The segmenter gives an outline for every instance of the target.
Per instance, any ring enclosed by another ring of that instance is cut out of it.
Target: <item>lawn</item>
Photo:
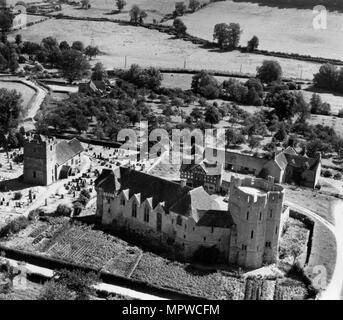
[[[212,41],[213,37],[213,29],[216,23],[229,23],[234,22],[239,23],[243,31],[241,38],[241,44],[245,46],[247,42],[255,35],[260,39],[260,48],[274,51],[278,51],[323,57],[341,59],[343,55],[343,43],[336,40],[342,32],[343,18],[343,14],[336,12],[329,12],[327,18],[328,28],[319,30],[314,29],[313,22],[314,15],[312,10],[304,9],[279,9],[276,7],[260,6],[256,4],[245,2],[235,2],[228,0],[210,4],[209,6],[193,14],[181,18],[187,26],[189,33]]]
[[[12,38],[18,33],[22,34],[24,40],[39,42],[44,38],[50,36],[54,37],[59,41],[65,40],[69,42],[80,40],[86,45],[93,44],[98,46],[102,54],[93,60],[93,64],[100,61],[110,70],[114,67],[121,68],[125,67],[125,55],[127,59],[127,67],[135,63],[145,66],[152,66],[170,68],[183,68],[185,58],[187,62],[187,68],[193,68],[198,70],[208,69],[235,72],[256,73],[256,67],[261,65],[266,56],[243,53],[238,51],[226,52],[220,52],[216,50],[209,50],[201,48],[197,45],[179,39],[175,39],[164,33],[139,27],[127,26],[109,22],[71,21],[50,19],[44,22],[12,34]],[[316,64],[288,59],[272,58],[279,61],[284,71],[284,75],[288,77],[299,77],[301,72],[304,78],[312,79],[314,73],[318,72],[320,65]]]

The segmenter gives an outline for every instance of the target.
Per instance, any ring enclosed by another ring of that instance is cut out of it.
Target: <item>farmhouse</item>
[[[72,172],[81,162],[81,155],[84,150],[80,142],[76,139],[74,139],[68,142],[64,141],[58,141],[54,138],[45,138],[40,135],[34,135],[29,137],[24,143],[24,181],[28,183],[39,185],[48,185],[60,179],[67,178]]]
[[[209,163],[208,161],[204,160],[198,164],[192,163],[194,164],[182,164],[180,169],[180,173],[181,179],[185,179],[188,186],[195,187],[203,186],[206,191],[211,194],[220,191],[222,182],[223,164],[217,162],[213,163]]]
[[[222,259],[227,263],[234,264],[249,268],[258,268],[264,263],[271,263],[276,261],[280,231],[287,212],[283,210],[284,192],[282,186],[274,184],[272,176],[269,180],[245,178],[245,180],[233,177],[230,184],[230,196],[227,210],[220,209],[219,204],[201,187],[194,188],[187,186],[184,180],[180,184],[153,176],[123,166],[114,172],[110,170],[104,170],[95,182],[97,194],[97,210],[96,214],[104,226],[116,228],[124,228],[143,236],[152,238],[163,243],[173,243],[179,247],[185,258],[190,258],[199,250],[204,248],[218,250]]]
[[[317,158],[313,158],[298,155],[293,147],[289,147],[284,150],[276,154],[274,152],[272,159],[265,158],[228,151],[225,151],[225,169],[230,171],[253,174],[257,176],[265,178],[269,176],[274,177],[276,183],[294,183],[298,185],[307,187],[314,188],[318,185],[321,169],[321,156],[319,153]],[[224,152],[221,150],[214,150],[213,151],[214,158],[218,152]],[[216,159],[210,157],[208,161],[213,161]],[[204,155],[212,154],[210,151]]]

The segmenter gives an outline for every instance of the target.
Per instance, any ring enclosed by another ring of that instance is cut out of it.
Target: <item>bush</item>
[[[71,208],[66,205],[62,204],[59,204],[55,212],[57,216],[63,216],[70,217],[72,210]]]
[[[342,174],[338,172],[339,173],[334,174],[333,178],[336,180],[342,180]]]
[[[30,221],[37,220],[39,217],[44,216],[44,210],[40,209],[37,209],[30,211],[28,216],[28,220]]]
[[[327,178],[331,178],[333,174],[332,173],[330,170],[324,170],[322,173],[323,176]]]
[[[14,194],[14,198],[13,199],[18,201],[18,200],[22,199],[22,193],[21,192],[17,192]]]
[[[29,224],[29,219],[23,216],[21,216],[14,220],[13,220],[8,224],[1,229],[0,230],[0,238],[3,237],[5,237],[11,234],[15,234],[19,232],[20,230],[25,229]]]

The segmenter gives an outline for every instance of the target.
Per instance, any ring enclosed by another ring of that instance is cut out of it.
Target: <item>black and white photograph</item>
[[[343,300],[343,1],[333,0],[0,0],[0,306],[11,300],[89,300],[110,300],[115,314],[126,319],[186,319],[189,314],[209,319],[224,318],[224,310],[236,301],[249,300],[293,301]]]

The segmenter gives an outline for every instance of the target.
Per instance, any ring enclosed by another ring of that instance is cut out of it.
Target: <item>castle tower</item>
[[[234,263],[247,268],[259,268],[265,263],[274,263],[277,259],[279,238],[281,226],[280,227],[284,196],[284,189],[279,185],[274,184],[273,178],[269,176],[269,180],[248,178],[242,179],[232,177],[230,185],[229,210],[236,225],[236,240],[231,242],[229,262]]]
[[[37,185],[48,185],[54,182],[58,179],[57,175],[56,160],[56,147],[57,143],[55,138],[50,139],[48,138],[44,138],[39,135],[35,135],[25,140],[24,145],[24,182]]]

